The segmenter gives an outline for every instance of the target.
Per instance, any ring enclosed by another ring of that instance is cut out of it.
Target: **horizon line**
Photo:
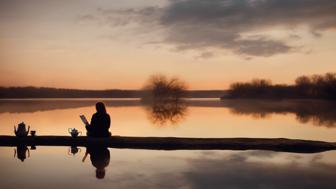
[[[78,90],[95,91],[104,91],[115,90],[132,91],[139,91],[143,90],[141,88],[135,89],[128,89],[114,88],[96,89],[92,89],[74,88],[67,88],[57,87],[39,86],[34,86],[29,85],[25,86],[0,86],[0,88],[45,88],[50,89],[67,90]],[[185,91],[225,91],[230,89],[188,89]]]

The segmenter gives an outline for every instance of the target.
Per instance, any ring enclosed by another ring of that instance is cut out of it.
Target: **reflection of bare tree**
[[[165,125],[172,125],[176,124],[183,119],[186,113],[187,108],[186,103],[181,99],[185,96],[186,90],[186,84],[181,80],[177,78],[168,78],[163,75],[154,75],[149,79],[143,88],[145,92],[142,101],[144,103],[150,119],[154,124],[162,126]]]
[[[187,106],[185,102],[181,100],[153,100],[155,101],[145,103],[145,108],[148,114],[149,119],[153,124],[161,126],[170,125],[174,125],[178,123],[183,120],[186,115],[187,111]]]
[[[257,112],[252,111],[248,108],[244,107],[238,109],[237,110],[235,106],[234,108],[232,107],[228,107],[230,108],[230,112],[233,114],[240,115],[248,115],[256,119],[266,119],[271,117],[271,113],[269,112],[259,111],[261,112],[255,111]]]
[[[315,100],[286,100],[282,101],[264,100],[225,100],[221,102],[226,107],[230,108],[232,113],[243,115],[249,115],[255,118],[260,119],[271,116],[273,114],[286,114],[291,113],[295,114],[298,121],[302,123],[306,123],[310,122],[317,126],[336,127],[336,113],[335,106],[336,108],[336,103],[331,101]]]
[[[329,105],[323,108],[312,104],[310,108],[302,111],[296,112],[296,119],[302,123],[306,123],[311,122],[315,125],[320,126],[332,127],[336,127],[336,112],[334,109],[335,106],[333,106]]]

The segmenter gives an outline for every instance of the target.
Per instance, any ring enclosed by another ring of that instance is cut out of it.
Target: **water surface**
[[[335,103],[324,101],[301,100],[281,101],[239,100],[232,100],[220,101],[216,99],[212,99],[202,100],[198,99],[188,100],[185,104],[174,106],[163,107],[160,105],[145,105],[138,99],[115,100],[107,99],[74,99],[70,100],[62,99],[39,99],[35,100],[0,100],[0,135],[12,135],[14,125],[22,121],[31,126],[32,129],[36,130],[38,135],[68,135],[67,130],[74,127],[84,132],[84,126],[78,116],[83,113],[89,120],[95,111],[94,105],[97,100],[101,100],[105,102],[107,106],[107,110],[111,116],[112,120],[111,130],[114,135],[131,136],[166,136],[189,137],[254,137],[271,138],[278,137],[330,141],[336,141],[336,116]]]
[[[309,154],[285,153],[266,151],[192,150],[180,150],[172,151],[121,149],[98,147],[93,150],[85,147],[42,147],[19,146],[15,147],[0,147],[0,178],[1,188],[83,188],[116,188],[120,189],[137,188],[187,188],[292,188],[306,189],[315,188],[334,188],[336,164],[336,151]],[[38,135],[68,135],[67,129],[74,126],[83,132],[84,126],[79,118],[79,114],[84,114],[90,119],[94,111],[94,104],[98,101],[104,101],[112,118],[112,125],[111,130],[114,135],[129,136],[164,136],[187,137],[251,137],[272,138],[276,137],[313,140],[336,141],[336,117],[335,104],[327,101],[295,100],[285,101],[235,100],[220,101],[216,99],[193,99],[177,104],[144,104],[138,99],[36,99],[32,100],[0,100],[0,135],[13,135],[13,126],[22,121],[30,125],[32,129],[36,130]]]
[[[141,189],[156,188],[243,188],[297,188],[301,189],[320,188],[334,188],[335,173],[336,167],[335,159],[336,155],[335,151],[313,154],[296,154],[265,151],[165,151],[145,150],[109,149],[110,157],[105,169],[104,178],[97,179],[96,167],[97,163],[88,157],[83,163],[82,159],[85,153],[85,147],[75,155],[68,155],[68,147],[38,147],[36,151],[30,150],[30,157],[22,161],[13,157],[13,148],[0,148],[0,180],[2,188],[81,188],[85,189],[94,188],[137,188]]]

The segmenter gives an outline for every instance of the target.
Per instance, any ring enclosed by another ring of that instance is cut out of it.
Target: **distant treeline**
[[[41,87],[0,87],[0,99],[9,98],[141,98],[145,93],[141,90],[122,90],[118,89],[104,90],[90,90],[68,89],[64,89]],[[226,94],[226,91],[222,90],[191,90],[186,92],[186,97],[191,98],[218,98]]]
[[[250,82],[239,82],[231,84],[230,88],[227,94],[221,98],[300,98],[321,99],[336,100],[336,73],[328,73],[323,75],[301,76],[296,79],[294,85],[289,85],[279,84],[273,85],[270,80],[260,79],[255,79]]]

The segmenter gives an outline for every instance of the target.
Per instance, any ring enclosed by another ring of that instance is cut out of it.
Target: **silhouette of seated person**
[[[111,136],[111,132],[110,134],[109,130],[111,122],[109,114],[107,114],[105,106],[102,102],[98,102],[97,104],[96,102],[96,111],[98,111],[94,114],[93,114],[90,125],[86,125],[87,135],[87,136],[92,137],[107,137]]]
[[[96,169],[96,178],[99,179],[103,179],[105,176],[106,171],[105,168],[109,165],[110,159],[110,153],[107,147],[102,146],[98,147],[97,147],[91,146],[93,147],[87,147],[86,153],[83,159],[83,163],[84,162],[88,154],[90,154],[90,159],[92,164]]]

